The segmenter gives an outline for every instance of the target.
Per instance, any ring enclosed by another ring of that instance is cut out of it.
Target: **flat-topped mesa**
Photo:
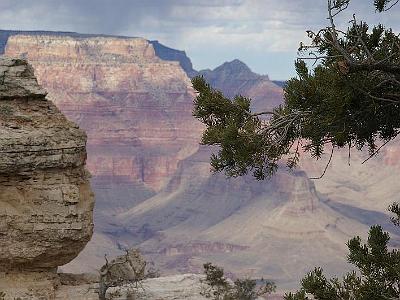
[[[92,236],[93,224],[93,198],[88,179],[90,174],[85,170],[86,152],[86,134],[60,112],[53,103],[45,98],[46,92],[38,85],[31,66],[25,60],[0,57],[0,250],[0,272],[8,272],[49,271],[67,263],[77,256]],[[0,275],[0,290],[7,291],[7,284]]]
[[[25,56],[32,61],[57,62],[63,61],[69,63],[84,58],[87,63],[91,61],[97,64],[106,62],[108,64],[113,61],[117,63],[147,62],[157,60],[153,46],[146,40],[142,38],[95,37],[89,38],[84,38],[65,36],[33,35],[17,35],[9,38],[6,48],[6,53],[17,53],[21,56]]]

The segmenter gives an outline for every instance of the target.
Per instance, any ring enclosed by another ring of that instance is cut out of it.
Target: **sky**
[[[191,59],[195,69],[212,69],[227,61],[239,59],[244,62],[255,72],[269,75],[271,79],[284,80],[295,75],[293,65],[300,41],[307,42],[306,29],[317,30],[327,25],[327,0],[322,0],[0,0],[0,29],[31,30],[72,31],[82,33],[94,33],[144,37],[149,40],[158,40],[163,44],[175,49],[184,50]],[[356,12],[358,18],[374,23],[380,22],[391,25],[395,31],[399,31],[400,4],[385,14],[375,13],[371,0],[353,0],[348,10],[338,21],[345,27],[352,13]]]

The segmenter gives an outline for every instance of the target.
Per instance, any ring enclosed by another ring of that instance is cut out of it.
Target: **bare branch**
[[[384,10],[384,11],[388,11],[389,10],[397,4],[400,0],[396,0],[392,5],[385,9]]]
[[[367,53],[368,59],[372,62],[376,61],[375,60],[373,56],[366,45],[357,27],[357,21],[354,13],[353,15],[353,20],[350,22],[352,22],[354,27],[357,32],[357,37],[363,47],[364,51]]]
[[[349,142],[348,149],[348,166],[352,165],[350,164],[351,158],[351,142]]]
[[[270,111],[262,111],[264,112],[260,112],[251,114],[252,117],[254,117],[262,115],[276,115],[276,112]]]
[[[333,155],[334,151],[334,147],[332,146],[330,157],[328,163],[327,163],[323,172],[319,177],[311,177],[308,179],[314,180],[318,180],[322,178],[325,174],[332,160]]]
[[[375,100],[386,102],[394,103],[395,104],[399,104],[400,102],[400,100],[396,100],[382,97],[375,96],[360,88],[355,87],[357,88],[356,89],[364,94],[369,97]]]
[[[343,11],[347,9],[349,4],[349,2],[348,2],[343,6],[338,7],[336,6],[331,7],[339,10],[331,16],[334,17],[339,14]]]
[[[375,151],[366,159],[362,162],[362,164],[366,163],[368,161],[373,157],[377,155],[383,147],[389,143],[391,141],[397,137],[397,135],[391,139],[388,140],[384,143]]]
[[[329,16],[328,18],[330,21],[331,27],[327,29],[333,39],[333,43],[332,46],[337,50],[345,57],[348,62],[352,62],[354,61],[352,58],[340,45],[337,38],[338,36],[338,34],[336,30],[336,26],[334,22],[334,16],[332,13],[333,8],[332,4],[332,0],[328,0],[328,12]]]

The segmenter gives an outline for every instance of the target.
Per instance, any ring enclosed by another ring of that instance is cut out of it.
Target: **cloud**
[[[76,31],[83,33],[98,33],[135,36],[140,36],[150,39],[157,39],[171,47],[187,50],[195,65],[200,68],[209,67],[216,59],[217,52],[221,63],[229,58],[224,58],[224,53],[240,56],[246,61],[253,61],[257,58],[268,57],[285,54],[289,60],[293,59],[300,40],[305,40],[305,29],[317,29],[327,24],[326,15],[326,0],[33,0],[0,0],[0,29]],[[391,24],[397,29],[399,7],[387,14],[375,14],[372,5],[372,0],[353,0],[349,12],[340,21],[346,26],[353,10],[359,12],[359,16],[375,23],[379,21]],[[263,70],[267,73],[288,74],[293,70]],[[210,65],[206,65],[209,57]]]

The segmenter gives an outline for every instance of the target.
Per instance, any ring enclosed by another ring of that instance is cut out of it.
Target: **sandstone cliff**
[[[55,274],[51,274],[59,266],[69,262],[77,256],[91,238],[93,229],[93,195],[90,188],[88,172],[84,169],[86,157],[86,134],[73,123],[65,118],[52,102],[47,100],[45,91],[39,86],[34,76],[32,67],[23,60],[0,57],[0,233],[0,290],[6,292],[8,298],[29,295],[30,299],[35,299],[38,285],[49,300],[54,294]]]
[[[11,30],[0,30],[0,55],[4,53],[7,42],[9,37],[17,35],[25,35],[36,36],[40,35],[64,37],[83,38],[107,37],[116,38],[120,38],[125,39],[129,37],[121,36],[113,36],[102,34],[84,34],[73,32],[47,31],[33,31]],[[184,51],[177,50],[166,46],[156,40],[154,41],[149,41],[154,48],[156,55],[163,60],[170,61],[174,61],[179,62],[180,65],[189,77],[195,76],[198,72],[194,69],[191,61]]]
[[[201,126],[191,118],[192,99],[194,94],[188,78],[177,62],[168,62],[160,60],[155,54],[153,47],[146,40],[138,38],[125,39],[117,38],[81,38],[45,36],[29,36],[19,35],[9,37],[5,54],[12,56],[17,55],[26,57],[35,67],[39,82],[48,90],[50,99],[71,119],[79,123],[88,133],[88,146],[89,152],[88,165],[92,175],[114,181],[122,181],[139,182],[152,189],[158,190],[176,170],[177,162],[197,150]]]

